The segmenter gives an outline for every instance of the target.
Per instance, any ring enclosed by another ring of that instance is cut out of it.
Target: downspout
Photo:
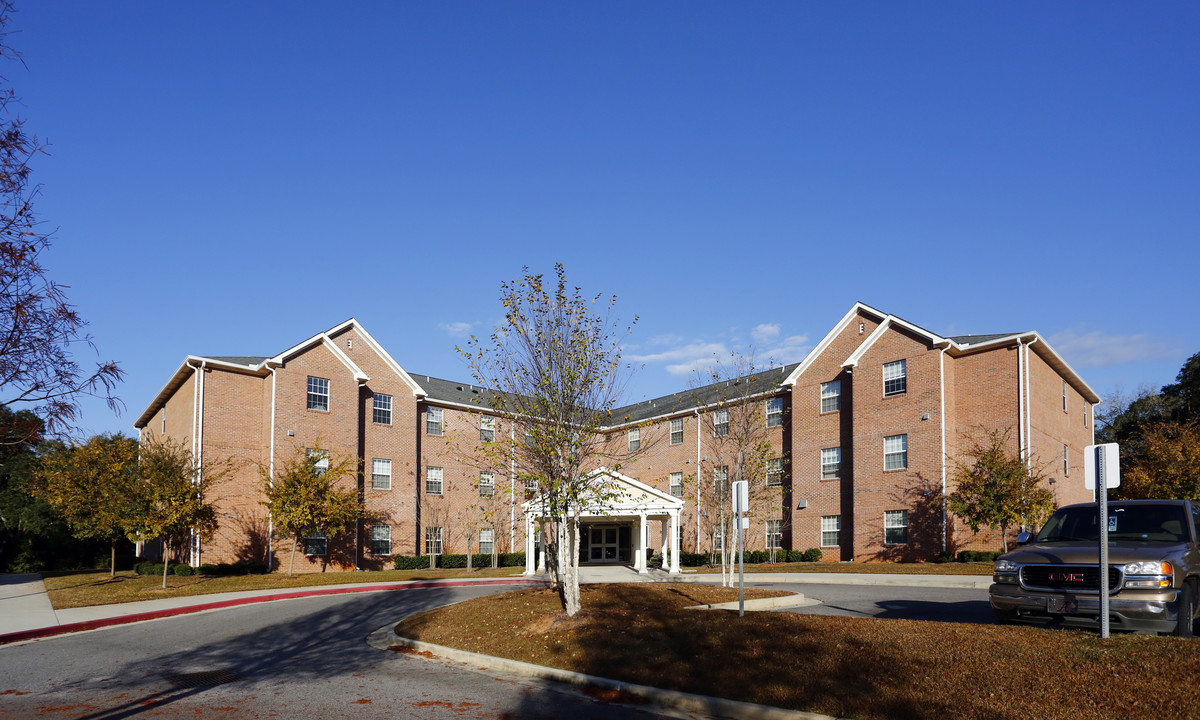
[[[698,555],[701,551],[701,486],[702,482],[701,457],[701,428],[700,413],[698,409],[695,412],[697,432],[696,459],[696,507],[695,511],[696,519],[696,546],[695,551]]]
[[[1026,348],[1024,342],[1018,340],[1018,442],[1020,459],[1028,465],[1026,461],[1025,416],[1025,381],[1026,365],[1025,354]]]
[[[516,418],[514,418],[514,422],[510,424],[510,532],[509,553],[514,552],[515,536],[515,501],[516,497],[515,486],[515,436]]]
[[[1033,344],[1037,342],[1038,338],[1034,337],[1025,346],[1025,415],[1024,419],[1025,423],[1025,439],[1027,446],[1025,456],[1026,465],[1028,474],[1032,472],[1032,400],[1030,396],[1030,379],[1031,371],[1029,359],[1029,349]]]
[[[277,367],[271,367],[271,383],[272,387],[270,425],[269,457],[268,462],[269,472],[268,483],[273,488],[276,432],[276,385],[277,379],[276,375]],[[267,556],[266,561],[268,573],[272,572],[273,550],[273,518],[269,511],[268,516]]]
[[[939,359],[941,445],[941,483],[942,515],[942,553],[947,552],[947,528],[948,522],[946,493],[947,489],[946,435],[945,386],[944,360],[948,345],[941,348]]]

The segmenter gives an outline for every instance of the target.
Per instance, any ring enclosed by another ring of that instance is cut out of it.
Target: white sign
[[[1084,455],[1085,489],[1095,490],[1097,486],[1097,478],[1103,478],[1105,488],[1115,488],[1120,486],[1119,461],[1119,443],[1108,443],[1096,445],[1090,445],[1085,448]]]
[[[733,507],[735,512],[744,514],[749,511],[748,490],[748,481],[734,481],[732,484],[732,499]]]

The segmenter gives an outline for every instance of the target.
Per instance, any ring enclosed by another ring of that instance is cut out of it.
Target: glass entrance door
[[[619,535],[617,526],[592,526],[590,530],[589,547],[589,560],[593,562],[617,561],[619,556]]]

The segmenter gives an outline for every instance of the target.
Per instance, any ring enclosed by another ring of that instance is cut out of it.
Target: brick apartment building
[[[751,480],[753,509],[746,547],[821,548],[825,557],[851,561],[931,559],[946,550],[998,547],[995,533],[975,534],[946,512],[940,499],[958,453],[971,434],[994,428],[1008,432],[1014,451],[1048,472],[1058,504],[1089,500],[1083,485],[1083,448],[1093,442],[1093,408],[1099,397],[1036,332],[944,337],[860,303],[853,306],[801,362],[756,373],[741,382],[709,385],[618,409],[606,434],[614,449],[636,451],[610,473],[660,510],[654,523],[645,513],[585,518],[583,561],[643,563],[634,558],[645,548],[666,548],[672,526],[684,551],[706,551],[722,544],[719,520],[729,476],[729,442],[741,422],[759,423],[757,433],[772,449],[761,475]],[[140,437],[165,436],[185,443],[199,459],[232,459],[237,470],[217,491],[220,527],[213,541],[192,550],[191,563],[281,560],[292,547],[273,534],[260,491],[260,478],[288,458],[316,447],[359,462],[358,486],[368,513],[356,529],[334,538],[309,537],[297,553],[297,567],[342,569],[387,567],[391,556],[441,552],[511,552],[534,546],[522,505],[532,496],[510,463],[481,451],[484,442],[524,433],[511,419],[490,410],[484,388],[407,372],[353,318],[273,356],[187,357],[136,422]]]

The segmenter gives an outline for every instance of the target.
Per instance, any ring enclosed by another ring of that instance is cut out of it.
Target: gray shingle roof
[[[947,338],[960,345],[974,345],[986,343],[1000,338],[1009,337],[1020,333],[1004,333],[1002,334],[991,334],[973,335],[953,336]]]

